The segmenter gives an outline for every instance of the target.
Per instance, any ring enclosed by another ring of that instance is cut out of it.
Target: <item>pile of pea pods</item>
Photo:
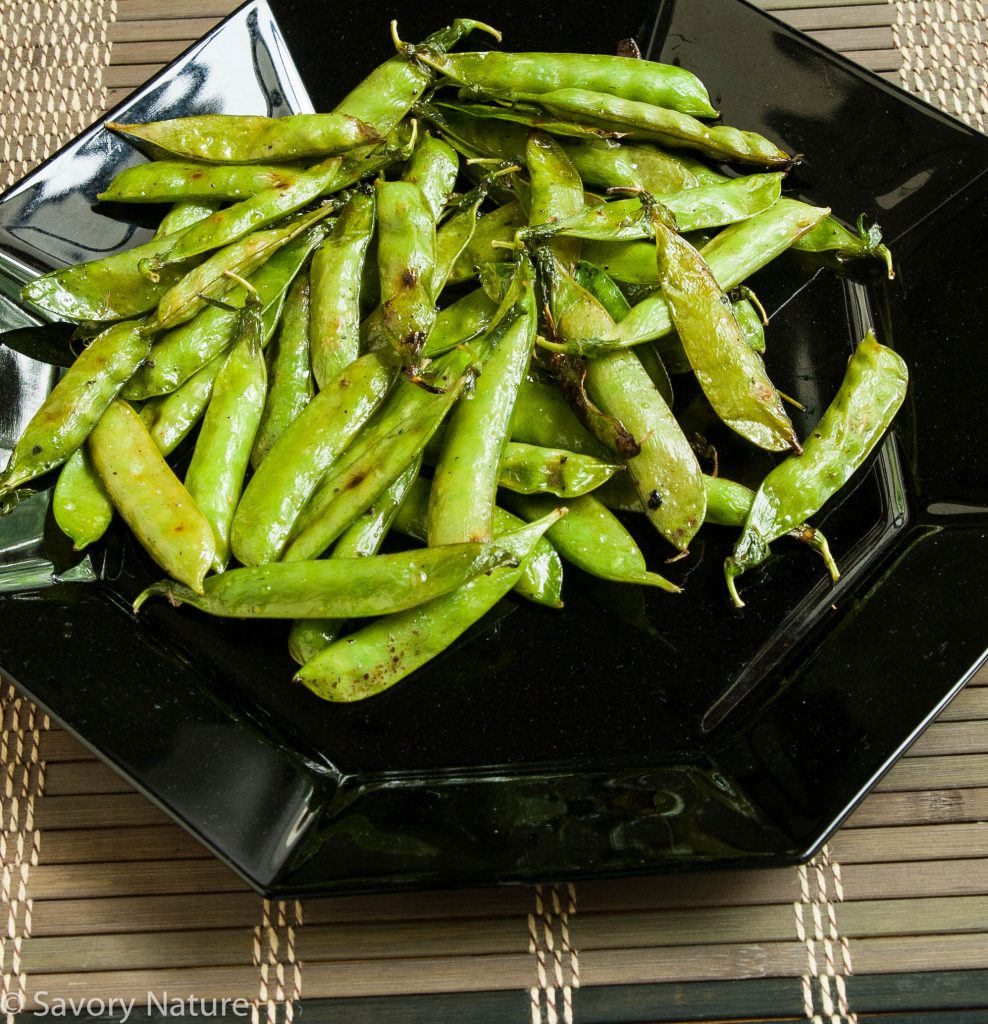
[[[25,484],[57,468],[53,516],[79,551],[100,539],[117,513],[169,578],[151,586],[134,605],[158,595],[218,616],[285,618],[298,679],[324,699],[349,702],[382,692],[443,650],[507,594],[561,609],[564,561],[609,580],[680,592],[646,560],[617,512],[644,516],[679,557],[706,521],[741,531],[724,576],[738,607],[737,576],[766,560],[771,542],[788,535],[811,546],[838,577],[826,540],[807,522],[863,463],[903,402],[908,374],[900,357],[869,334],[851,356],[843,384],[811,434],[801,441],[764,366],[764,312],[743,282],[787,249],[893,265],[876,229],[851,231],[820,208],[781,195],[791,157],[761,135],[719,124],[703,84],[689,71],[627,56],[451,51],[468,33],[497,31],[464,18],[413,46],[393,34],[397,51],[329,112],[272,118],[207,115],[139,125],[110,125],[156,158],[120,172],[100,196],[103,201],[172,204],[152,241],[110,257],[46,274],[25,286],[22,298],[54,319],[74,322],[87,343],[25,430],[0,480],[0,504],[10,508]],[[724,476],[673,411],[673,381],[694,377],[707,412],[776,462],[756,492]],[[405,550],[379,551],[388,534],[412,538]]]

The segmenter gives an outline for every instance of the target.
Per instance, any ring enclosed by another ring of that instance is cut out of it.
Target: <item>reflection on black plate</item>
[[[283,628],[220,622],[158,604],[133,617],[128,603],[156,571],[121,531],[75,567],[46,530],[44,494],[0,524],[0,665],[28,692],[258,887],[280,895],[409,884],[544,878],[715,864],[793,862],[816,848],[983,658],[988,642],[988,466],[979,374],[986,331],[984,268],[988,220],[984,180],[988,141],[739,2],[638,2],[553,4],[550,16],[531,3],[479,0],[468,13],[503,28],[508,48],[598,50],[633,35],[655,56],[694,69],[730,122],[754,129],[808,156],[790,189],[850,219],[863,212],[880,220],[898,263],[893,285],[816,272],[792,255],[753,283],[773,316],[769,360],[774,379],[807,406],[804,432],[835,392],[851,347],[869,323],[908,360],[914,382],[892,438],[819,518],[845,574],[834,589],[811,554],[789,548],[744,581],[746,610],[730,609],[719,570],[734,535],[711,527],[671,573],[687,583],[681,599],[570,576],[562,615],[507,602],[457,647],[388,694],[354,706],[328,706],[291,685]],[[273,112],[327,108],[389,51],[388,19],[399,16],[403,38],[415,38],[463,11],[445,5],[364,7],[351,0],[325,7],[295,0],[249,3],[117,111],[115,119],[138,121],[202,111]],[[93,129],[4,196],[0,206],[0,328],[18,327],[31,319],[11,301],[19,278],[140,242],[150,234],[129,209],[97,208],[93,198],[120,167],[138,159],[125,142]],[[0,445],[8,445],[50,384],[52,369],[0,346]],[[665,556],[658,542],[641,535],[651,561]]]

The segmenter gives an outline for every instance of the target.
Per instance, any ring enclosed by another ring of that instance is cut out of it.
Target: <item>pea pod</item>
[[[484,363],[469,400],[460,403],[452,412],[434,475],[430,496],[428,531],[430,545],[490,540],[500,463],[509,432],[518,390],[528,368],[537,328],[533,267],[524,257],[518,264],[513,284],[504,305],[511,306],[511,323],[494,328],[496,339],[492,336],[491,353]]]
[[[655,212],[653,216],[657,247],[659,277],[675,328],[698,381],[712,407],[725,424],[752,443],[769,451],[801,450],[792,424],[759,356],[747,344],[726,295],[721,291],[702,257]]]
[[[215,559],[215,542],[212,528],[166,462],[139,417],[126,402],[117,399],[108,408],[90,435],[88,445],[93,464],[112,503],[146,551],[172,577],[198,593],[202,592],[204,577]]]
[[[428,358],[439,356],[461,344],[469,342],[483,334],[488,329],[497,310],[497,304],[488,297],[482,289],[476,289],[439,312],[433,329],[425,346],[423,354]]]
[[[680,588],[657,573],[648,571],[645,559],[634,540],[616,517],[604,505],[590,494],[566,499],[567,516],[552,526],[545,536],[565,559],[588,573],[612,581],[658,587],[671,593],[680,593]],[[503,497],[508,507],[529,521],[535,521],[552,511],[556,498],[537,495],[510,494]]]
[[[311,287],[311,318],[309,324],[310,356],[313,374],[319,389],[327,386],[359,356],[360,292],[363,266],[375,224],[375,195],[355,192],[341,214],[329,236],[314,254],[310,271]]]
[[[251,462],[255,469],[259,466],[284,430],[295,421],[312,399],[314,391],[310,366],[309,343],[309,277],[304,275],[295,279],[286,299],[281,325],[269,363],[269,385],[262,416],[251,451]]]
[[[101,538],[112,521],[113,507],[99,478],[94,469],[86,448],[82,447],[72,454],[63,466],[58,478],[52,498],[52,511],[59,528],[72,540],[74,551],[80,551]]]
[[[560,448],[605,460],[609,458],[608,450],[583,426],[562,395],[557,386],[528,377],[521,384],[516,404],[511,433],[511,440],[549,448]]]
[[[548,448],[510,441],[504,448],[498,475],[498,486],[522,494],[549,493],[562,497],[578,496],[591,492],[623,469],[623,465],[556,448]]]
[[[829,214],[829,209],[812,207],[794,200],[782,198],[767,210],[749,219],[727,227],[702,249],[701,253],[718,285],[726,292],[763,267]],[[626,318],[611,328],[606,336],[596,339],[587,338],[558,344],[540,341],[546,348],[591,356],[633,346],[665,335],[673,329],[669,307],[660,291],[634,305]],[[614,264],[604,259],[599,264],[614,277]],[[599,254],[587,250],[583,255],[596,262]]]
[[[793,248],[798,251],[820,254],[832,253],[840,264],[864,258],[878,258],[886,264],[888,280],[894,279],[895,275],[890,249],[882,243],[882,233],[877,223],[866,228],[863,218],[859,218],[857,235],[848,229],[830,216],[798,239]]]
[[[520,577],[524,565],[542,534],[565,513],[558,508],[552,514],[513,533],[502,535],[497,542],[520,564],[495,570],[440,598],[411,610],[377,620],[325,649],[297,672],[295,678],[324,699],[339,701],[359,700],[387,689],[445,649],[507,594]]]
[[[188,604],[207,614],[232,618],[365,617],[393,614],[419,605],[460,588],[474,578],[515,562],[515,553],[493,544],[472,543],[420,549],[393,554],[282,563],[235,569],[207,580],[201,593],[169,580],[146,589],[135,601],[135,612],[150,596],[164,596],[173,604]]]
[[[167,266],[153,281],[143,274],[139,268],[148,260],[176,245],[190,228],[97,260],[62,268],[43,275],[25,285],[21,290],[21,299],[40,308],[56,319],[76,321],[113,321],[141,315],[154,309],[164,294],[187,274],[195,263]]]
[[[640,453],[626,462],[627,468],[653,526],[678,550],[685,551],[703,522],[706,501],[700,468],[687,439],[635,354],[619,350],[603,358],[587,360],[587,386],[592,398],[604,411],[620,420],[640,443]],[[584,337],[611,329],[613,322],[601,304],[570,277],[557,269],[550,280],[552,308],[560,338],[567,339]]]
[[[584,207],[584,188],[578,173],[559,143],[545,133],[533,132],[529,137],[526,149],[526,161],[531,183],[531,203],[529,213],[529,233],[541,226],[564,223],[579,215]],[[554,254],[566,265],[574,266],[579,258],[580,244],[576,238],[569,237],[559,238],[551,237],[546,243]],[[525,237],[527,232],[523,229],[518,235]]]
[[[377,554],[402,502],[418,475],[421,462],[417,459],[395,481],[364,514],[341,536],[328,557],[335,559],[349,559],[367,557]],[[347,620],[340,618],[300,618],[293,622],[289,636],[289,653],[296,662],[303,664],[338,637]]]
[[[143,203],[206,201],[212,203],[237,202],[270,188],[290,189],[305,170],[300,164],[211,165],[169,160],[157,160],[124,169],[113,178],[106,190],[97,195],[98,200]],[[214,206],[206,215],[216,212]]]
[[[140,417],[160,451],[166,455],[170,454],[189,433],[199,420],[209,403],[216,378],[223,366],[226,356],[226,352],[222,352],[171,393],[153,398],[143,404],[140,411]]]
[[[777,172],[745,176],[687,189],[673,194],[655,196],[674,218],[679,232],[723,226],[749,218],[769,208],[780,198],[783,174]],[[552,224],[538,225],[520,233],[520,237],[537,240],[559,235],[604,241],[629,240],[654,237],[654,230],[651,220],[639,199],[624,199],[581,210],[573,216]]]
[[[455,150],[440,139],[436,138],[423,131],[402,176],[402,180],[419,186],[431,211],[434,220],[438,220],[453,194],[459,170],[459,160]]]
[[[359,445],[354,446],[338,468],[334,468],[308,502],[299,519],[283,555],[285,561],[295,561],[318,557],[339,537],[418,456],[456,401],[471,374],[467,372],[447,385],[444,391],[435,395],[418,388],[429,400],[413,404],[405,416],[397,420],[382,414],[374,431],[368,432]]]
[[[770,542],[800,526],[851,478],[886,432],[905,397],[909,374],[901,357],[891,349],[879,344],[870,331],[854,352],[837,395],[807,439],[802,455],[787,458],[772,470],[759,487],[733,555],[725,561],[725,577],[734,605],[744,606],[736,589],[736,578],[766,559]]]
[[[239,314],[235,340],[217,377],[185,479],[185,487],[213,529],[215,538],[214,568],[221,573],[229,562],[231,524],[242,492],[251,450],[263,410],[267,387],[267,374],[261,344],[263,328],[260,311],[260,300],[255,296],[248,296],[248,300]]]
[[[61,464],[80,448],[95,425],[148,352],[149,344],[139,321],[129,321],[109,327],[94,339],[62,377],[28,424],[18,441],[0,480],[0,507],[15,489]]]
[[[153,343],[147,359],[124,388],[123,396],[133,401],[169,393],[189,379],[231,344],[238,311],[211,305],[203,309],[191,320],[158,337]],[[265,317],[277,306],[313,249],[325,236],[328,229],[326,222],[315,225],[272,255],[248,280],[259,296]],[[235,283],[223,299],[228,305],[241,306],[244,300],[245,290]]]
[[[333,206],[327,205],[301,217],[279,228],[256,232],[220,250],[182,278],[162,296],[154,316],[144,329],[149,333],[170,329],[191,319],[208,304],[208,298],[220,298],[237,283],[237,278],[249,276],[278,251],[308,232],[315,224],[333,212]]]
[[[261,565],[275,560],[280,556],[300,511],[321,480],[385,397],[393,382],[394,372],[390,361],[374,353],[358,360],[310,402],[294,422],[286,428],[260,464],[245,490],[234,516],[231,533],[232,551],[244,565]]]
[[[471,238],[458,257],[448,277],[448,284],[460,283],[473,277],[479,264],[494,261],[508,261],[511,257],[510,249],[497,247],[491,243],[500,242],[511,243],[516,232],[527,225],[527,219],[519,202],[513,202],[504,205],[479,218]]]
[[[251,164],[267,161],[286,161],[339,153],[380,140],[382,136],[379,131],[355,117],[335,112],[316,114],[296,114],[275,118],[252,115],[205,114],[141,124],[106,123],[106,127],[129,139],[183,159],[215,163]]]
[[[518,94],[517,100],[537,103],[552,113],[576,119],[606,130],[622,133],[632,139],[661,142],[665,146],[693,148],[714,159],[756,164],[769,167],[789,167],[793,158],[759,134],[722,125],[711,127],[686,114],[636,101],[623,99],[582,88],[566,88],[542,94]]]
[[[385,330],[393,346],[400,356],[407,376],[414,381],[421,381],[421,354],[437,317],[433,284],[436,263],[435,220],[422,190],[408,181],[377,182],[379,227],[378,264],[381,287],[381,308]]]

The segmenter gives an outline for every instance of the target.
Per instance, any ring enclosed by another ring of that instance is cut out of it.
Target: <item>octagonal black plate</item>
[[[775,380],[808,407],[799,429],[809,428],[837,389],[850,348],[870,324],[905,356],[912,370],[911,394],[889,441],[820,517],[845,574],[833,588],[809,553],[785,548],[763,570],[742,580],[748,609],[730,610],[719,572],[732,532],[709,528],[670,573],[688,586],[682,600],[569,575],[563,614],[505,602],[453,650],[387,694],[355,706],[329,706],[291,685],[282,627],[217,622],[158,604],[133,617],[128,604],[156,571],[120,530],[80,563],[72,558],[47,520],[44,493],[0,523],[0,664],[23,689],[262,891],[280,895],[407,885],[552,878],[699,866],[791,862],[811,854],[983,660],[988,640],[988,474],[980,360],[985,355],[988,140],[737,0],[536,5],[515,0],[477,0],[467,12],[445,3],[367,9],[355,0],[257,0],[242,8],[113,113],[117,120],[139,121],[204,111],[281,113],[329,107],[389,50],[388,19],[400,16],[403,37],[412,39],[463,12],[501,26],[510,49],[605,50],[633,35],[653,57],[688,66],[703,78],[728,122],[754,128],[807,157],[788,189],[851,220],[862,212],[880,220],[896,255],[897,281],[843,277],[788,256],[754,282],[773,315],[768,359]],[[29,318],[16,302],[17,282],[53,266],[90,258],[145,240],[158,212],[96,206],[93,197],[120,167],[141,158],[97,124],[0,199],[0,316],[7,327]],[[52,369],[0,349],[0,443],[8,447],[51,383]],[[667,554],[647,533],[641,539],[652,562]]]

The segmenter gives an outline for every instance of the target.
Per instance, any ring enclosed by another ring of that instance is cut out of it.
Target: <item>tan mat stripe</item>
[[[573,883],[556,885],[537,885],[533,887],[534,909],[527,917],[530,953],[534,955],[536,984],[529,987],[532,1024],[573,1024],[574,1016],[573,1006],[574,992],[580,984],[579,954],[572,941],[570,922],[576,911],[576,890]]]
[[[897,16],[893,31],[896,46],[902,54],[903,62],[900,72],[902,85],[982,131],[988,127],[988,8],[982,0],[895,0]]]
[[[259,994],[252,1006],[252,1024],[292,1024],[295,1003],[301,996],[301,963],[296,956],[296,930],[302,926],[302,910],[299,901],[271,901],[264,899],[262,903],[262,922],[254,928],[253,961],[259,972]]]

